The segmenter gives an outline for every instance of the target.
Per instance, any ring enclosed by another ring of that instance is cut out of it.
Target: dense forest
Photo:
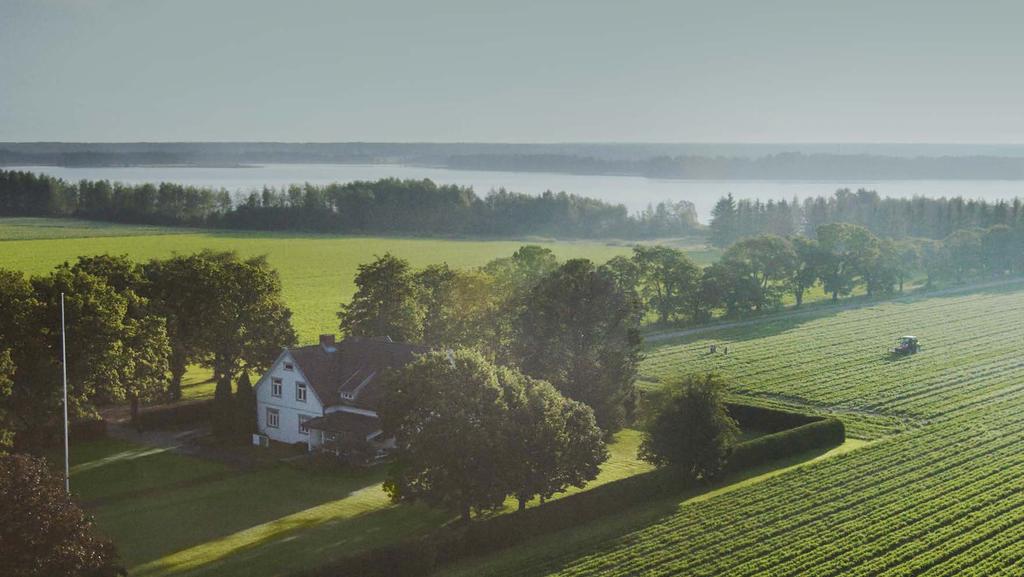
[[[911,238],[944,239],[958,230],[981,229],[1001,225],[1024,230],[1024,202],[1019,198],[991,202],[960,197],[944,198],[881,198],[876,191],[840,189],[831,196],[766,202],[755,199],[735,199],[730,195],[720,199],[713,210],[709,231],[711,244],[724,248],[742,238],[766,234],[782,236],[801,235],[813,238],[819,226],[832,223],[847,223],[861,225],[876,235],[894,239]]]
[[[0,216],[72,217],[123,223],[261,230],[286,230],[357,234],[409,234],[414,235],[508,237],[538,235],[560,238],[601,238],[648,239],[707,234],[712,245],[724,248],[744,238],[768,234],[786,237],[797,235],[814,238],[819,226],[840,222],[860,225],[883,239],[943,239],[960,230],[983,229],[1001,225],[1024,231],[1024,202],[1020,199],[991,201],[944,197],[882,198],[876,191],[839,189],[833,195],[780,201],[722,197],[715,205],[709,227],[700,225],[692,202],[662,203],[631,215],[624,206],[562,192],[530,195],[499,189],[481,197],[468,187],[437,184],[429,180],[386,179],[320,186],[308,184],[242,193],[170,183],[131,185],[103,180],[71,182],[30,172],[0,170]]]
[[[308,184],[291,186],[284,190],[265,188],[261,191],[234,196],[227,191],[168,183],[130,185],[105,181],[82,181],[75,183],[29,172],[0,170],[0,216],[72,217],[126,223],[264,230],[292,230],[357,234],[394,234],[508,236],[539,235],[566,238],[648,238],[687,235],[700,230],[693,203],[661,204],[631,216],[623,206],[562,192],[531,195],[499,190],[480,198],[471,188],[452,185],[438,185],[429,180],[386,179],[319,186]]]

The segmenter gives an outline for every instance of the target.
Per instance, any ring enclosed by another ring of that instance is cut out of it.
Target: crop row
[[[730,354],[707,354],[707,336],[651,349],[641,372],[664,379],[682,371],[716,370],[741,385],[734,393],[769,406],[799,405],[820,411],[844,413],[866,437],[890,432],[902,419],[913,424],[908,431],[848,454],[820,461],[710,499],[683,505],[655,523],[579,551],[565,551],[560,559],[538,559],[536,568],[515,566],[516,574],[553,572],[565,576],[620,575],[723,575],[785,577],[804,575],[974,576],[1024,573],[1024,377],[1024,364],[1018,352],[1024,336],[1019,310],[1024,310],[1024,292],[1000,292],[877,306],[801,323],[781,321],[745,334],[741,329],[715,332],[716,343],[730,342]],[[913,357],[893,359],[884,353],[891,336],[917,331],[927,348]]]

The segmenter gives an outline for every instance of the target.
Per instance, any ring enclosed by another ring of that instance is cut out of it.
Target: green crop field
[[[1016,285],[951,296],[910,299],[810,318],[780,319],[741,329],[715,331],[650,347],[643,373],[662,380],[680,372],[717,370],[735,383],[733,394],[743,399],[838,414],[858,437],[876,439],[866,447],[816,462],[725,493],[698,500],[656,503],[625,516],[526,543],[486,559],[447,569],[449,575],[637,575],[738,576],[927,575],[1024,575],[1024,364],[1019,353],[1024,340],[1024,285]],[[887,353],[895,337],[909,332],[921,337],[925,349],[917,355],[895,359]],[[729,344],[729,355],[707,353],[708,343]]]

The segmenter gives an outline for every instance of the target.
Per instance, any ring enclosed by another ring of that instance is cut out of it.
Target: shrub
[[[713,479],[720,473],[739,435],[739,428],[727,409],[724,399],[726,386],[722,380],[710,374],[702,377],[688,377],[681,381],[669,385],[663,394],[655,395],[655,408],[643,424],[644,436],[639,453],[640,458],[659,466],[671,464],[686,470],[693,478]]]

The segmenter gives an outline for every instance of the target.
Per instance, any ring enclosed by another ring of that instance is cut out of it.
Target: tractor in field
[[[906,336],[902,336],[897,339],[897,343],[892,353],[896,355],[909,355],[917,353],[920,349],[920,345],[917,336],[908,335]]]

